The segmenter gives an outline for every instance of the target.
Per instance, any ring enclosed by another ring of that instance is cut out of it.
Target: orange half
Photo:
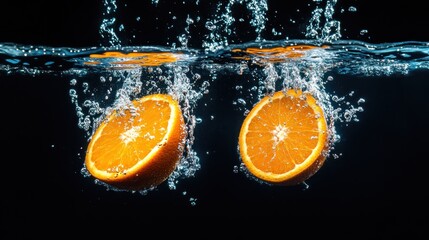
[[[325,160],[328,143],[328,129],[323,109],[312,95],[305,93],[300,90],[279,91],[264,97],[254,106],[246,117],[240,130],[239,137],[239,150],[242,161],[251,174],[259,179],[269,183],[284,185],[291,185],[300,183],[304,181],[314,174],[321,167]]]
[[[87,149],[85,161],[86,168],[92,176],[106,183],[119,188],[135,190],[154,187],[166,180],[176,167],[183,153],[186,134],[184,121],[179,103],[172,96],[165,94],[152,94],[132,101],[131,105],[124,109],[112,111],[98,127],[92,137]]]

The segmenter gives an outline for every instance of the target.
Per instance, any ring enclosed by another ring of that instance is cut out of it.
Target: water
[[[8,215],[19,213],[17,219],[25,213],[44,214],[42,206],[51,210],[51,204],[60,202],[59,210],[74,216],[107,216],[105,210],[110,209],[124,218],[130,210],[152,215],[175,213],[186,215],[272,215],[277,212],[310,216],[377,216],[379,220],[392,215],[376,214],[397,207],[397,202],[391,199],[399,193],[408,195],[407,199],[418,203],[423,196],[413,188],[424,180],[418,167],[425,155],[425,137],[429,133],[426,125],[429,107],[426,100],[429,71],[429,42],[409,38],[399,41],[373,41],[369,27],[357,28],[354,35],[347,27],[348,37],[343,35],[347,24],[336,19],[335,13],[357,14],[363,5],[340,5],[335,1],[312,1],[308,4],[296,3],[288,21],[275,25],[271,20],[282,17],[277,4],[269,1],[177,2],[147,1],[138,9],[134,3],[118,3],[114,1],[101,1],[98,10],[102,20],[94,31],[98,31],[97,43],[79,47],[71,47],[65,44],[32,44],[7,41],[0,42],[0,77],[4,117],[7,122],[2,124],[6,139],[5,150],[14,149],[12,160],[7,165],[14,177],[24,182],[8,186],[7,202],[14,206]],[[185,154],[179,166],[166,182],[158,187],[137,192],[121,191],[94,180],[88,174],[83,164],[87,142],[105,112],[134,98],[156,92],[173,94],[179,99],[190,134]],[[320,171],[302,185],[284,188],[267,185],[250,177],[240,162],[237,148],[238,132],[242,121],[253,105],[267,93],[291,87],[298,87],[312,92],[322,104],[328,118],[332,144],[327,161]],[[160,31],[175,31],[158,41],[148,36],[145,44],[137,44],[152,27]],[[22,211],[12,203],[17,199],[33,199]],[[157,11],[157,17],[137,11],[144,8]],[[179,11],[172,5],[189,7],[195,11]],[[215,14],[206,14],[205,6],[211,6]],[[133,17],[127,20],[123,15],[126,10]],[[408,210],[399,210],[398,217]],[[300,206],[291,208],[284,205]]]

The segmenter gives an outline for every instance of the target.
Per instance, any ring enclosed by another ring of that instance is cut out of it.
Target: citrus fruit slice
[[[318,49],[324,49],[329,47],[326,45],[319,46],[305,45],[293,45],[291,46],[281,46],[265,48],[255,47],[251,47],[244,49],[232,49],[232,53],[245,54],[240,56],[232,56],[232,58],[239,59],[247,60],[258,58],[255,60],[266,62],[284,62],[285,60],[304,57],[309,50]]]
[[[159,66],[166,63],[172,63],[178,60],[179,53],[174,54],[169,52],[137,52],[125,53],[114,51],[109,51],[99,54],[90,54],[91,61],[86,62],[85,64],[100,64],[100,61],[92,61],[95,59],[102,59],[111,58],[116,60],[110,64],[132,64],[132,65],[136,64],[142,66]]]
[[[304,93],[300,90],[289,89],[291,90],[279,91],[264,97],[253,107],[244,120],[239,133],[239,150],[242,161],[251,174],[263,181],[274,184],[283,185],[292,185],[300,183],[306,180],[311,176],[321,167],[325,160],[328,141],[327,124],[323,110],[314,97],[308,93]]]
[[[137,190],[154,187],[165,181],[177,166],[183,153],[186,135],[184,120],[179,103],[171,96],[167,94],[152,94],[132,101],[132,105],[122,110],[115,110],[111,112],[95,131],[88,146],[85,159],[85,165],[90,174],[101,181],[116,187],[124,189]]]

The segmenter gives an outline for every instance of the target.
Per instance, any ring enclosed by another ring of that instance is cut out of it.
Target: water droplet
[[[364,35],[368,33],[368,30],[364,29],[360,31],[360,35]]]
[[[350,6],[348,9],[349,12],[356,12],[357,10],[357,8],[353,6]]]
[[[71,81],[70,79],[70,84],[71,86],[75,86],[77,84],[77,80],[76,79],[72,79]]]

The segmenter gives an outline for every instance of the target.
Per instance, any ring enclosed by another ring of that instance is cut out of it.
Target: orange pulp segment
[[[93,177],[113,186],[124,189],[137,190],[154,187],[166,180],[176,167],[183,153],[186,134],[184,120],[179,103],[168,94],[152,94],[132,101],[132,105],[125,109],[112,111],[98,127],[94,133],[88,146],[85,159],[86,168]]]
[[[325,160],[328,141],[327,124],[322,107],[319,105],[314,97],[308,93],[304,93],[300,90],[291,89],[286,91],[279,91],[264,97],[254,106],[246,117],[241,127],[239,135],[239,149],[241,158],[248,171],[259,179],[269,183],[283,185],[292,185],[301,183],[310,177],[321,167]]]

